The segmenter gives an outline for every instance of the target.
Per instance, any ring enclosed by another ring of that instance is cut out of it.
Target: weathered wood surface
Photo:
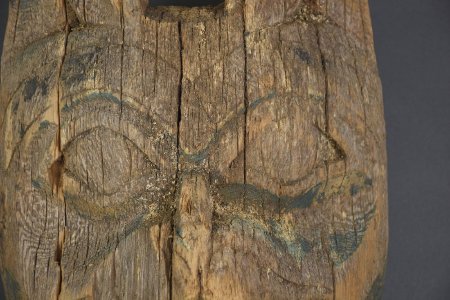
[[[7,295],[12,298],[180,299],[371,299],[380,296],[387,243],[386,153],[381,88],[376,65],[367,0],[227,0],[223,6],[212,8],[149,8],[142,0],[10,0],[10,10],[1,68],[0,133],[0,223],[1,271]]]

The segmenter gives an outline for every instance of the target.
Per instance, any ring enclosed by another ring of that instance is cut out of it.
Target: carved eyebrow
[[[247,107],[243,104],[239,105],[239,109],[235,112],[230,113],[222,122],[219,122],[217,129],[214,133],[212,138],[210,139],[205,147],[199,151],[195,153],[187,153],[183,151],[183,149],[180,150],[183,157],[189,161],[196,163],[206,159],[211,150],[216,144],[220,138],[224,135],[226,130],[236,124],[237,124],[237,120],[240,116],[244,115],[250,111],[254,110],[265,103],[271,101],[277,97],[296,96],[295,93],[290,92],[284,93],[278,93],[274,90],[270,90],[267,94],[254,99],[250,100]],[[324,132],[317,126],[314,127],[329,140],[335,147],[337,151],[340,156],[345,156],[341,146],[328,134]]]
[[[78,108],[83,108],[84,105],[88,105],[97,101],[102,101],[117,105],[122,109],[124,108],[132,110],[136,115],[138,117],[131,118],[130,122],[134,122],[141,121],[144,123],[138,125],[144,125],[144,128],[137,127],[140,129],[148,129],[148,124],[150,123],[157,126],[159,130],[164,131],[169,134],[162,126],[161,121],[157,120],[154,116],[146,115],[142,112],[138,106],[143,106],[138,102],[130,97],[121,100],[112,93],[95,89],[97,90],[86,90],[81,93],[77,94],[71,95],[71,98],[74,99],[71,103],[67,103],[62,107],[61,112],[63,114],[62,118],[64,118],[64,115],[74,112]],[[104,113],[108,113],[108,111],[104,111]],[[118,113],[116,112],[110,112],[113,113]]]
[[[132,99],[121,100],[111,93],[102,92],[97,90],[92,90],[82,94],[69,104],[67,103],[61,108],[61,128],[63,129],[73,122],[90,113],[83,110],[89,108],[91,112],[93,103],[101,103],[115,106],[115,109],[102,109],[96,108],[105,114],[115,115],[119,117],[121,122],[131,125],[145,137],[147,141],[151,141],[155,144],[160,144],[162,149],[167,151],[171,154],[175,155],[176,151],[176,138],[166,130],[159,120],[152,116],[143,113],[137,106],[137,102]],[[103,127],[112,131],[110,124],[93,124],[65,143],[69,144],[71,140],[77,137],[84,132],[97,127]],[[125,132],[120,131],[119,133],[125,136],[136,145],[138,145],[132,137],[127,136]],[[166,154],[166,157],[161,157],[163,160],[168,158]],[[128,115],[131,117],[123,117]]]
[[[190,154],[185,152],[181,149],[182,154],[184,158],[195,163],[201,161],[207,157],[211,149],[224,134],[226,129],[231,127],[236,124],[237,118],[243,115],[250,110],[254,109],[263,103],[274,98],[276,94],[273,90],[266,95],[255,99],[249,102],[247,109],[244,104],[240,104],[238,111],[230,113],[225,119],[224,121],[220,122],[216,132],[215,131],[212,138],[208,142],[206,146],[201,150],[195,153]]]
[[[98,100],[104,100],[116,104],[120,105],[127,104],[137,111],[141,112],[138,106],[143,106],[132,97],[128,95],[122,95],[124,99],[119,99],[119,95],[116,96],[119,92],[113,89],[108,90],[104,89],[85,89],[78,92],[66,95],[61,99],[66,101],[60,112],[67,113],[71,112],[79,106],[91,101]]]
[[[109,36],[112,30],[116,29],[116,25],[98,24],[94,26],[82,27],[75,27],[70,34],[72,38],[68,41],[72,49],[72,50],[69,54],[76,57],[82,55],[84,49],[90,49],[94,46],[98,52],[105,50],[109,47],[114,46],[119,46],[123,45],[118,40],[106,42],[105,36]],[[151,48],[147,48],[143,49],[141,45],[132,42],[123,44],[127,48],[135,49],[150,54],[158,59],[158,61],[162,61],[167,67],[178,72],[179,68],[155,50]],[[83,43],[82,45],[77,44],[81,38]],[[90,38],[88,39],[82,35],[88,34]],[[94,32],[97,34],[92,34]]]

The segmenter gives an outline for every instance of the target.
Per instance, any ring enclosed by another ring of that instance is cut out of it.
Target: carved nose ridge
[[[185,174],[181,179],[181,184],[178,202],[177,214],[175,220],[175,232],[173,250],[172,273],[172,288],[174,299],[196,299],[203,298],[205,282],[207,277],[212,248],[211,234],[212,224],[213,202],[210,194],[208,181],[204,174]]]

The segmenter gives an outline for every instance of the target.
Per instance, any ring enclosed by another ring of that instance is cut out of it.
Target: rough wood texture
[[[10,12],[2,59],[0,111],[0,247],[2,277],[9,298],[60,299],[90,298],[111,299],[374,299],[380,296],[387,243],[386,151],[381,88],[377,72],[367,0],[229,0],[217,8],[151,8],[141,0],[10,0]]]

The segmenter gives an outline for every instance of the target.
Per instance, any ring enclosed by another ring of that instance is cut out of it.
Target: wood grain
[[[381,86],[376,64],[369,10],[367,0],[226,0],[222,6],[197,8],[151,7],[145,1],[119,0],[11,0],[2,62],[0,100],[0,268],[8,299],[115,299],[380,299],[387,248],[387,201],[385,132]]]

